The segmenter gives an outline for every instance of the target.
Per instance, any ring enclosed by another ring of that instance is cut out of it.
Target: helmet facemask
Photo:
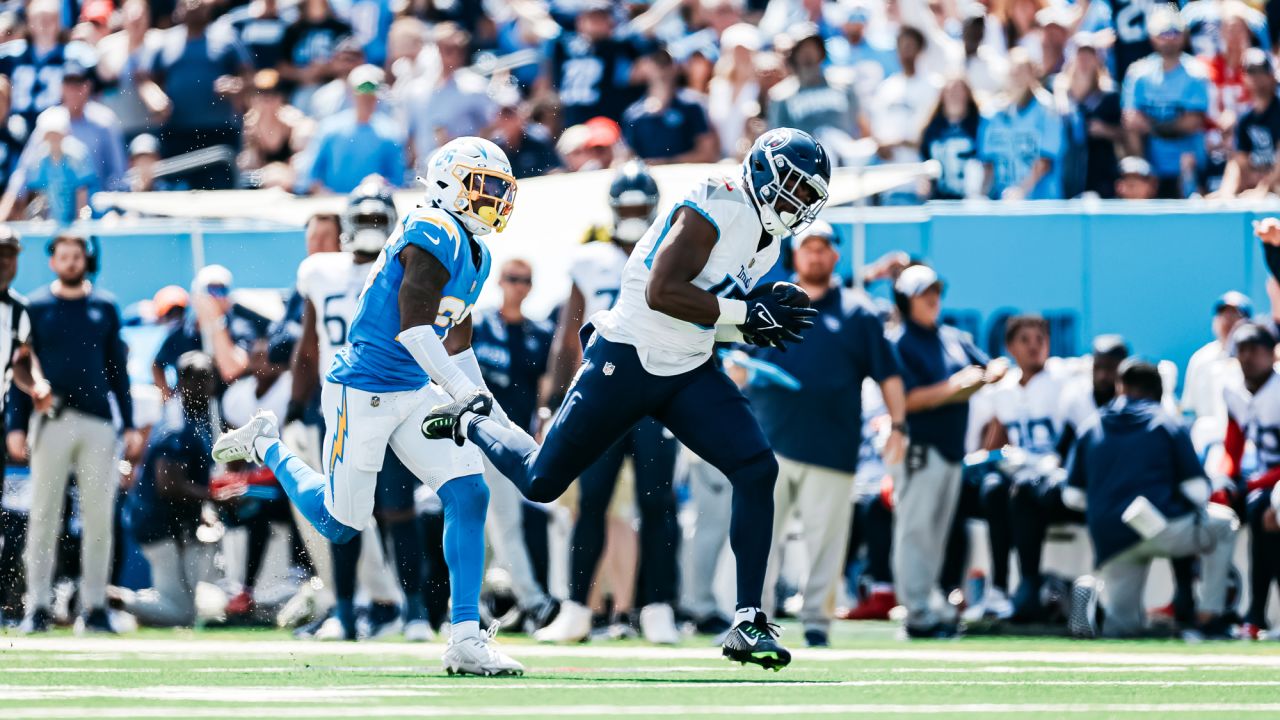
[[[795,167],[786,157],[775,155],[772,159],[771,169],[774,180],[754,189],[754,194],[759,205],[761,221],[767,232],[775,236],[783,236],[798,233],[815,220],[829,197],[827,183],[820,177],[812,176]],[[750,172],[746,176],[750,181]]]
[[[516,181],[512,176],[492,168],[477,168],[459,164],[454,167],[453,172],[463,189],[455,201],[452,210],[477,221],[487,231],[491,229],[500,232],[504,230],[513,209],[516,192]]]
[[[612,232],[613,239],[620,243],[632,245],[640,241],[656,219],[657,211],[656,199],[639,190],[629,190],[610,200],[614,222]]]
[[[385,206],[373,201],[365,201],[351,209],[344,218],[343,226],[342,245],[345,251],[375,254],[380,251],[394,230],[395,218]]]

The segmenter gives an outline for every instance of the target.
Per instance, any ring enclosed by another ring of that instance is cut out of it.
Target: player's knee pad
[[[490,495],[488,487],[481,475],[469,475],[446,481],[437,492],[440,498],[446,513],[453,512],[470,517],[483,516],[486,512]]]
[[[773,488],[779,473],[779,465],[775,455],[771,450],[765,450],[751,457],[737,468],[725,473],[735,491],[744,490],[751,492],[765,492],[772,496]]]

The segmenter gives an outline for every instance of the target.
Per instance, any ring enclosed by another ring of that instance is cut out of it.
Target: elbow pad
[[[438,384],[454,399],[459,399],[479,388],[479,384],[471,380],[452,359],[434,329],[429,326],[416,326],[400,332],[397,338],[432,380]]]

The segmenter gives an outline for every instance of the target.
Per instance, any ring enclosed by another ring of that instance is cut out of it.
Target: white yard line
[[[358,707],[309,706],[273,707],[267,711],[237,710],[235,716],[239,720],[251,718],[285,718],[454,717],[459,715],[487,717],[571,716],[601,717],[612,716],[712,716],[733,715],[768,716],[871,715],[1000,714],[1017,713],[1076,714],[1121,713],[1196,714],[1214,712],[1280,714],[1280,703],[1260,704],[1236,703],[1200,703],[996,704],[977,704],[843,704],[720,706],[680,706],[536,705],[456,707],[433,705]],[[139,708],[106,708],[85,706],[74,707],[5,709],[3,717],[13,720],[50,720],[87,717],[100,718],[221,718],[226,716],[226,708],[176,706]]]
[[[430,664],[437,662],[445,647],[438,644],[366,643],[318,643],[291,641],[176,640],[125,638],[0,636],[0,667],[6,664],[6,651],[22,652],[75,653],[89,660],[95,652],[118,654],[129,653],[144,657],[204,659],[211,657],[227,658],[352,656],[375,657],[421,657]],[[899,649],[797,649],[793,654],[797,662],[876,661],[924,661],[950,663],[1088,665],[1199,666],[1206,662],[1237,667],[1280,668],[1280,654],[1176,653],[1111,651],[1107,643],[1097,643],[1088,651],[1026,651],[984,650],[949,644],[905,645]],[[686,648],[530,645],[508,644],[503,647],[513,657],[535,659],[581,658],[627,660],[721,661],[719,648]]]

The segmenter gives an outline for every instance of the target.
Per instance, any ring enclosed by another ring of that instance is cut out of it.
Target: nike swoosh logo
[[[754,638],[749,636],[741,631],[739,631],[740,635],[749,645],[753,647],[757,645],[757,640]]]

